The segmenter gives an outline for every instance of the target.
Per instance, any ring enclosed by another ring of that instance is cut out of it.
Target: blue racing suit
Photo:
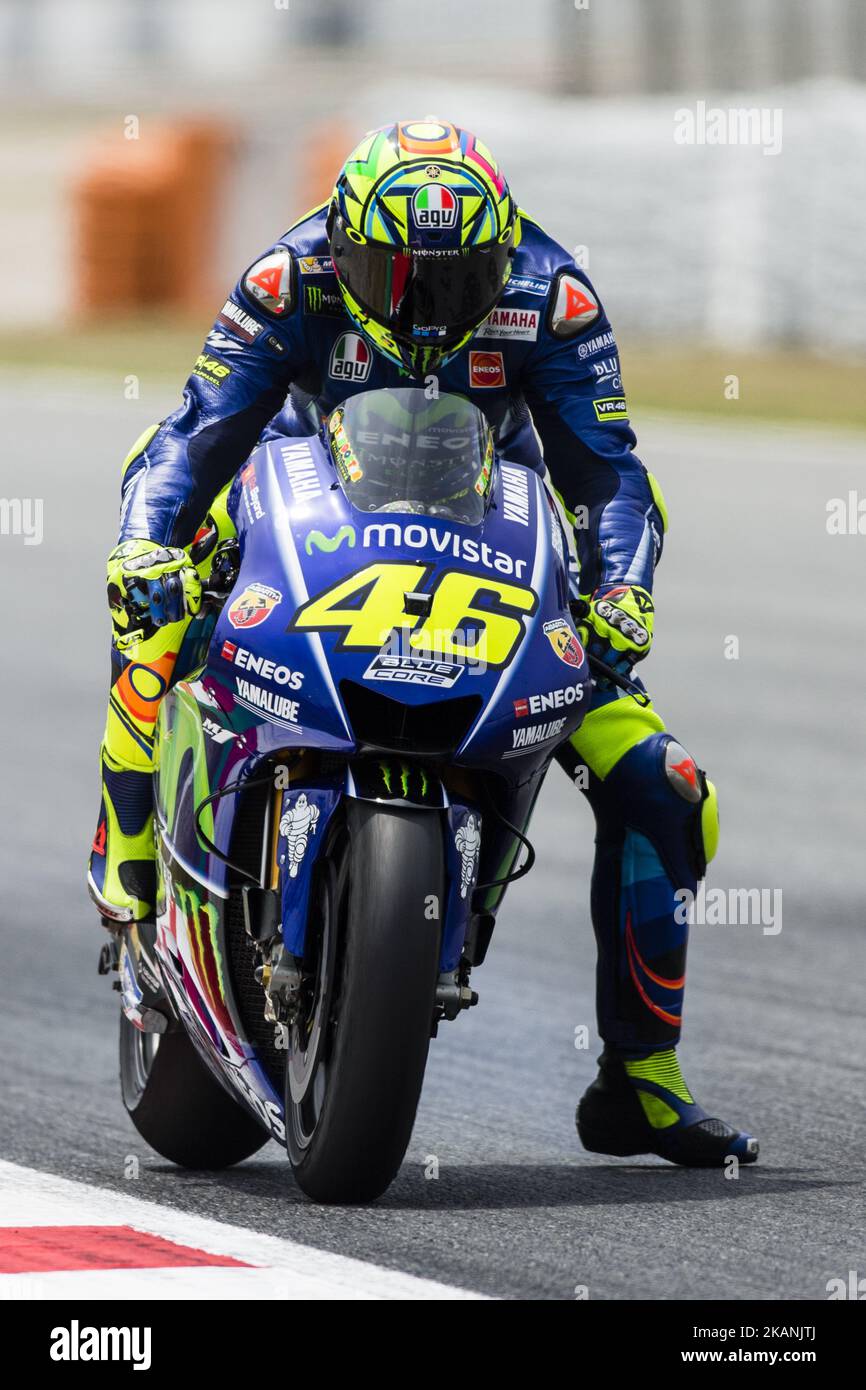
[[[496,433],[499,452],[541,470],[545,469],[575,527],[582,593],[619,582],[650,589],[663,542],[664,512],[660,492],[635,453],[612,328],[590,282],[571,256],[523,213],[522,232],[508,283],[498,306],[467,346],[436,372],[439,390],[466,396],[485,413]],[[323,206],[294,226],[245,272],[222,307],[183,391],[183,402],[128,464],[123,479],[120,539],[147,538],[178,547],[189,545],[214,499],[263,435],[311,433],[322,415],[356,392],[408,384],[406,372],[376,351],[347,315],[331,264]],[[592,709],[561,760],[586,792],[599,824],[591,906],[599,949],[598,1000],[600,1033],[607,1042],[625,1049],[667,1048],[679,1038],[687,926],[677,921],[675,890],[696,888],[714,841],[708,783],[653,710],[612,688],[597,690]]]

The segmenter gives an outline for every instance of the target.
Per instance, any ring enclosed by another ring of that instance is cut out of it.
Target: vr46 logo
[[[429,613],[424,617],[406,610],[407,595],[419,592],[432,567],[428,565],[382,562],[371,563],[303,604],[287,629],[336,629],[342,632],[335,649],[380,649],[396,627],[412,629],[408,645],[421,651],[482,662],[495,667],[506,665],[525,634],[521,614],[532,615],[539,601],[533,589],[452,569],[442,574],[430,597]]]

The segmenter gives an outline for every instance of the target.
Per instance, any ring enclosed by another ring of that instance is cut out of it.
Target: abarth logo
[[[282,599],[281,592],[259,583],[254,583],[249,585],[228,609],[228,621],[237,629],[253,627],[258,625],[267,619],[273,609]]]
[[[545,623],[543,629],[554,651],[561,661],[571,666],[579,666],[584,658],[583,650],[576,636],[565,619],[555,619]]]

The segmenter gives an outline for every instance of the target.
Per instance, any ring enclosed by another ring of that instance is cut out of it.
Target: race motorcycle
[[[162,700],[157,728],[154,788],[158,881],[156,921],[132,926],[103,950],[102,971],[117,971],[121,1002],[121,1080],[124,1103],[139,1133],[162,1156],[188,1167],[220,1168],[253,1154],[272,1136],[284,1145],[302,1191],[319,1202],[362,1202],[381,1196],[399,1170],[412,1132],[431,1036],[478,1001],[469,974],[483,963],[506,885],[532,867],[527,822],[557,747],[577,728],[590,702],[590,671],[571,618],[567,540],[556,506],[538,473],[498,456],[485,417],[465,399],[409,388],[354,395],[332,412],[318,435],[274,440],[257,447],[232,484],[228,505],[238,538],[218,546],[202,613],[192,622],[177,668],[185,672]]]

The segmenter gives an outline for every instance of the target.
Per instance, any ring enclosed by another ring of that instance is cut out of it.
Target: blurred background
[[[630,395],[636,404],[680,410],[725,411],[724,377],[749,361],[738,413],[864,422],[866,403],[857,361],[866,351],[866,159],[866,6],[862,0],[479,0],[141,0],[0,0],[0,177],[5,194],[0,241],[0,362],[111,368],[134,341],[137,365],[181,382],[220,298],[250,260],[329,190],[343,156],[366,128],[400,117],[437,114],[477,130],[497,154],[522,205],[581,259],[605,301],[622,347]],[[760,138],[750,143],[709,143],[720,117],[732,140],[741,124]]]

